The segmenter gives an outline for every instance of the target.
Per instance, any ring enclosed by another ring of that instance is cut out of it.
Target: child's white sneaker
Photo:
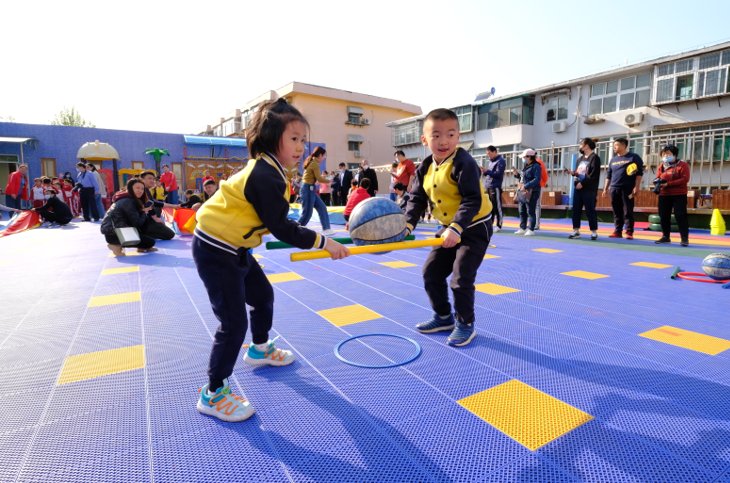
[[[255,344],[250,344],[244,356],[244,362],[252,366],[272,365],[273,366],[282,366],[291,364],[295,360],[295,356],[291,351],[279,349],[275,347],[275,339],[270,341],[269,341],[265,349],[261,350],[257,349]]]

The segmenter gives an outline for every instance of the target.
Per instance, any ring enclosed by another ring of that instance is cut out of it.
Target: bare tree
[[[96,127],[94,124],[82,118],[80,114],[76,111],[74,107],[62,109],[51,122],[51,125],[76,126],[81,127]]]

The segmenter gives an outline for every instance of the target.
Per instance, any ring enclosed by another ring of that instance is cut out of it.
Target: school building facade
[[[201,180],[205,170],[218,179],[242,166],[248,156],[245,140],[215,137],[166,133],[118,130],[82,127],[13,123],[3,122],[0,126],[0,190],[4,190],[10,173],[16,170],[19,163],[27,163],[29,180],[43,176],[58,177],[69,171],[75,179],[78,150],[86,143],[98,141],[112,145],[119,155],[119,159],[94,162],[97,166],[115,185],[115,189],[119,189],[131,173],[149,169],[156,170],[157,164],[152,155],[144,153],[150,149],[159,148],[168,150],[170,156],[162,156],[160,164],[169,164],[176,176],[181,189],[202,187]]]
[[[472,104],[453,107],[459,118],[461,146],[466,149],[481,163],[487,163],[486,146],[497,146],[512,168],[522,166],[518,154],[526,148],[535,148],[550,170],[549,190],[568,193],[572,185],[570,176],[562,172],[577,159],[578,140],[587,136],[597,140],[597,150],[604,165],[610,160],[613,138],[628,137],[631,150],[641,155],[648,167],[641,184],[649,190],[659,159],[660,146],[670,143],[678,145],[681,158],[689,163],[692,169],[690,185],[699,204],[714,191],[730,187],[730,42],[668,56],[506,96],[494,98],[487,93],[478,96]],[[388,123],[392,133],[392,145],[417,161],[430,154],[420,142],[423,119],[422,115]],[[515,186],[516,180],[506,177],[506,189]]]
[[[253,114],[261,103],[283,97],[303,114],[310,124],[310,138],[326,146],[327,154],[324,169],[331,171],[337,169],[337,164],[344,162],[351,168],[356,168],[363,159],[367,159],[371,165],[378,165],[393,161],[393,153],[389,123],[396,120],[421,114],[421,107],[387,98],[298,82],[291,82],[283,87],[265,92],[245,103],[242,107],[223,117],[214,125],[210,125],[200,134],[212,136],[245,137],[246,127]]]

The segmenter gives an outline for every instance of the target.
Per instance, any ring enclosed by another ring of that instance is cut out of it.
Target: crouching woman
[[[138,252],[158,251],[154,248],[155,240],[143,234],[141,229],[147,217],[147,212],[152,209],[152,204],[148,203],[144,184],[140,179],[132,178],[127,182],[126,191],[118,191],[112,199],[113,203],[103,220],[101,226],[101,232],[105,237],[109,248],[115,256],[124,256],[124,250],[114,229],[126,227],[135,227],[139,233],[140,241],[136,246]]]

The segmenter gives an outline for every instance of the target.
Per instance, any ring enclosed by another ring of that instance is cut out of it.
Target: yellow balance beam
[[[429,247],[434,246],[440,246],[443,242],[443,238],[427,238],[427,239],[368,245],[349,247],[350,254],[355,255],[376,253],[415,248]],[[289,258],[292,262],[318,259],[329,258],[330,254],[325,250],[318,250],[314,251],[292,253]]]

